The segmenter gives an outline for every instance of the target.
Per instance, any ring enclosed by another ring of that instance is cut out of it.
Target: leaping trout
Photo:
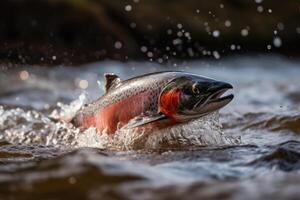
[[[109,73],[104,75],[106,80],[105,89],[105,94],[96,101],[81,108],[71,122],[76,126],[86,129],[90,127],[95,127],[99,133],[105,132],[109,134],[114,134],[117,129],[123,127],[132,119],[141,117],[144,120],[138,120],[134,123],[130,125],[132,128],[141,127],[156,128],[160,129],[180,123],[188,122],[188,121],[199,118],[212,112],[220,109],[228,104],[234,98],[233,94],[222,96],[227,90],[234,88],[230,84],[194,74],[191,73],[172,71],[162,72],[147,74],[122,81],[117,75]]]

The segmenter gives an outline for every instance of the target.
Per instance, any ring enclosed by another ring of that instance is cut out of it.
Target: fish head
[[[233,94],[231,94],[224,96],[223,95],[226,91],[233,88],[231,84],[224,82],[201,76],[188,74],[180,77],[175,78],[166,85],[162,90],[159,97],[159,112],[170,118],[171,118],[175,121],[182,122],[187,121],[198,118],[220,109],[227,105],[233,98]]]

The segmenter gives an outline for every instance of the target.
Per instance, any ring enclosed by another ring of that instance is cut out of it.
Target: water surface
[[[211,199],[295,199],[299,198],[300,172],[300,108],[300,62],[275,56],[264,56],[233,57],[217,61],[202,60],[170,66],[151,63],[135,62],[126,63],[110,62],[95,63],[80,67],[59,66],[51,68],[27,66],[2,70],[0,78],[0,197],[4,199],[56,199],[60,198],[103,199],[198,199],[202,198]],[[115,138],[98,134],[92,129],[81,132],[70,124],[57,121],[56,117],[70,116],[84,104],[101,96],[104,82],[102,76],[104,72],[114,72],[124,79],[145,73],[163,70],[182,70],[208,76],[232,83],[235,96],[234,101],[221,111],[184,125],[151,134],[139,134],[129,130],[120,130]]]

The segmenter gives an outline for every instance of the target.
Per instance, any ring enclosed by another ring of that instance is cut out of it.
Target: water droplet
[[[183,34],[180,30],[178,33],[177,31],[177,36],[180,37],[184,36],[183,35]]]
[[[213,55],[216,59],[220,59],[220,55],[219,55],[218,51],[213,51]]]
[[[126,5],[125,7],[125,11],[130,12],[132,10],[132,6],[130,5]]]
[[[141,49],[141,50],[143,53],[147,52],[147,47],[146,46],[142,46]]]
[[[264,9],[263,6],[258,6],[257,9],[257,11],[261,13],[261,11],[262,13]]]
[[[102,84],[101,81],[98,80],[97,82],[98,88],[102,88]]]
[[[83,89],[87,89],[89,84],[87,80],[80,80],[78,84],[79,88]]]
[[[120,41],[116,41],[114,45],[115,48],[117,49],[121,49],[122,47],[122,43]]]
[[[274,37],[273,43],[275,47],[279,47],[277,48],[281,47],[282,43],[282,42],[281,38],[277,37]]]
[[[242,29],[241,31],[241,35],[245,37],[248,36],[249,32],[247,29]]]
[[[173,40],[173,45],[177,45],[182,44],[182,40],[178,38]]]
[[[132,28],[136,28],[136,23],[132,22],[131,24],[130,22],[130,27]]]
[[[184,28],[183,27],[183,25],[179,23],[178,25],[177,23],[177,28],[180,29]]]
[[[28,79],[29,77],[29,73],[28,72],[24,70],[23,72],[22,70],[19,74],[20,79],[24,81]]]
[[[213,33],[214,38],[215,37],[219,37],[220,35],[220,31],[218,30],[214,30]]]
[[[277,25],[278,30],[282,31],[283,29],[284,31],[284,24],[281,22],[280,21]]]
[[[231,50],[235,50],[236,48],[236,47],[233,43],[230,47]]]
[[[153,54],[150,50],[148,53],[147,51],[147,55],[149,58],[153,57]]]
[[[189,32],[185,32],[184,36],[185,34],[185,37],[190,38],[191,38],[190,33]]]
[[[226,20],[224,24],[225,24],[226,27],[230,27],[231,25],[231,21],[230,20]]]

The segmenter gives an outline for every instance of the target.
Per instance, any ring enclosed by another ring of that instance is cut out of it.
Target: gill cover
[[[175,117],[179,103],[180,99],[181,91],[177,89],[176,84],[176,82],[171,81],[161,92],[159,96],[158,103],[158,112],[165,115],[165,116],[169,118],[173,121],[175,122],[176,121]]]
[[[128,128],[134,128],[146,125],[151,123],[158,122],[166,122],[167,119],[167,121],[176,123],[177,121],[175,117],[179,103],[180,97],[180,93],[181,93],[176,87],[176,82],[170,81],[162,90],[159,96],[158,101],[158,112],[147,116],[143,116],[136,121],[130,123],[125,126]]]

